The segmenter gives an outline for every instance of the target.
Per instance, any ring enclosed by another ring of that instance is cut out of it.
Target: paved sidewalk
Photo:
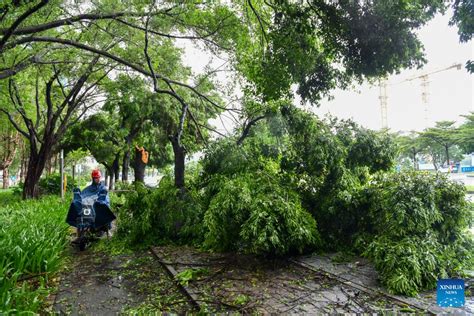
[[[388,294],[387,290],[378,282],[378,275],[373,265],[367,260],[363,258],[358,258],[346,263],[336,263],[333,259],[336,254],[328,255],[310,255],[297,258],[298,262],[312,267],[318,270],[326,272],[337,276],[343,279],[369,289]],[[436,314],[444,313],[460,315],[474,315],[474,297],[465,297],[466,303],[463,308],[442,308],[437,306],[436,297],[436,290],[422,293],[417,298],[395,295],[391,295],[394,297],[420,307]],[[474,280],[470,279],[465,283],[473,283]]]

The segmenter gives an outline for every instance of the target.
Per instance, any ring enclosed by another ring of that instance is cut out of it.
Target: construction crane
[[[440,69],[418,75],[393,84],[388,84],[386,80],[380,80],[379,83],[380,94],[379,97],[381,110],[382,124],[382,129],[388,128],[388,113],[388,101],[387,86],[392,86],[416,80],[421,79],[421,92],[422,103],[424,107],[424,114],[425,124],[427,127],[429,118],[428,116],[429,94],[429,76],[441,72],[449,70],[455,68],[459,71],[462,67],[462,63],[456,63],[452,65],[441,69]]]

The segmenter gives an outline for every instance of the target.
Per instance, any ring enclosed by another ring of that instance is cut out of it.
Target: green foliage
[[[0,312],[11,313],[28,311],[38,312],[46,296],[51,290],[48,281],[51,275],[57,272],[61,267],[64,261],[64,250],[67,243],[68,228],[64,221],[66,211],[63,203],[58,197],[46,197],[40,200],[26,201],[16,201],[10,194],[1,192],[0,198]]]
[[[265,123],[256,127],[240,147],[233,139],[223,139],[209,147],[202,162],[203,172],[198,186],[203,188],[204,227],[206,232],[205,246],[213,250],[224,251],[231,250],[264,255],[283,255],[294,252],[300,252],[320,245],[320,240],[315,221],[302,206],[299,194],[295,191],[282,167],[282,156],[288,145],[288,140],[285,134],[285,123],[283,117],[268,117]]]
[[[227,251],[231,250],[257,254],[283,255],[292,252],[301,252],[305,249],[315,247],[319,241],[315,220],[302,208],[301,203],[297,194],[284,186],[276,173],[264,169],[263,171],[254,173],[246,173],[230,178],[216,176],[207,189],[214,191],[204,218],[204,225],[206,229],[206,236],[205,245],[212,249],[220,251]],[[267,166],[272,163],[268,161]]]
[[[235,299],[233,302],[233,304],[237,306],[242,305],[244,305],[248,303],[251,299],[248,295],[243,294],[239,294]]]
[[[179,190],[175,187],[171,178],[167,176],[161,180],[158,189],[150,189],[139,183],[135,184],[135,191],[126,194],[126,204],[118,210],[118,226],[117,235],[121,238],[128,240],[132,244],[137,244],[141,246],[152,244],[167,242],[197,242],[200,236],[199,231],[201,226],[197,224],[201,215],[200,205],[195,192],[189,191],[182,197]]]
[[[384,171],[390,168],[393,164],[396,154],[395,146],[390,136],[384,133],[376,133],[365,129],[350,121],[343,121],[331,120],[329,124],[322,121],[313,115],[294,108],[283,108],[282,113],[287,122],[289,138],[289,145],[282,159],[282,169],[301,197],[304,208],[311,212],[318,223],[318,228],[327,248],[332,250],[350,247],[354,241],[354,235],[366,226],[367,202],[360,196],[361,190],[370,178],[370,174],[377,171]]]
[[[467,42],[472,39],[472,36],[474,32],[474,11],[473,4],[471,0],[456,0],[453,5],[454,13],[449,25],[458,25],[458,33],[462,42]]]
[[[392,293],[414,296],[421,290],[426,289],[430,289],[436,286],[436,282],[439,277],[448,277],[444,268],[445,264],[441,258],[442,250],[434,235],[428,235],[422,238],[418,236],[406,236],[400,239],[394,240],[388,236],[382,235],[374,240],[366,251],[366,254],[373,260],[382,281]]]
[[[381,174],[370,183],[366,192],[370,205],[369,217],[373,227],[372,236],[364,235],[366,248],[365,254],[373,260],[384,284],[394,293],[414,295],[421,290],[433,288],[436,284],[436,280],[441,277],[462,275],[463,270],[472,266],[474,257],[472,253],[473,239],[465,233],[472,219],[470,207],[465,200],[465,190],[463,185],[450,180],[444,175],[412,172]]]
[[[50,175],[48,175],[40,179],[39,183],[40,193],[44,195],[50,194],[54,194],[56,195],[60,194],[61,182],[61,175],[58,173],[54,173]],[[71,193],[73,189],[77,186],[76,182],[72,180],[72,178],[67,175],[66,174],[67,181],[67,185],[66,190]]]
[[[369,77],[376,77],[396,72],[403,68],[418,67],[425,63],[422,45],[415,33],[415,29],[422,26],[437,13],[444,10],[445,6],[442,0],[430,1],[382,1],[378,2],[350,1],[335,2],[321,1],[297,2],[285,0],[269,3],[255,2],[253,6],[245,5],[238,9],[251,12],[243,15],[249,25],[254,25],[255,35],[245,41],[245,46],[238,50],[241,70],[249,80],[255,84],[255,93],[262,96],[265,101],[284,97],[292,93],[290,87],[294,84],[298,85],[298,94],[305,100],[316,103],[336,87],[346,88],[353,79],[360,80]]]
[[[190,268],[178,273],[175,277],[175,279],[182,285],[187,286],[189,282],[197,279],[202,276],[207,275],[209,274],[209,270],[205,268]]]
[[[458,28],[458,32],[459,38],[461,42],[469,42],[472,38],[474,31],[474,5],[472,0],[455,0],[452,5],[454,12],[449,24],[452,25],[456,25]],[[474,73],[474,64],[472,60],[468,60],[466,63],[466,68],[469,73]]]
[[[457,132],[456,139],[459,145],[463,150],[467,154],[474,152],[474,112],[470,112],[470,114],[464,116],[465,122],[459,127]]]

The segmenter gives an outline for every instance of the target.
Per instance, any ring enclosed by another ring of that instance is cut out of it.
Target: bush
[[[40,194],[45,195],[49,194],[56,195],[60,194],[61,182],[61,176],[59,173],[55,173],[42,178],[41,178],[39,182],[39,186]],[[66,175],[67,181],[67,183],[66,190],[70,192],[76,187],[76,182]]]
[[[443,263],[442,256],[442,248],[433,234],[428,234],[424,237],[414,236],[407,236],[396,240],[384,235],[376,237],[364,254],[368,256],[372,259],[379,274],[380,279],[392,293],[414,296],[421,290],[434,288],[439,277],[443,278],[447,277],[446,264]]]
[[[409,295],[414,295],[421,290],[433,288],[438,278],[449,276],[461,276],[463,269],[472,268],[473,255],[472,250],[474,245],[471,236],[466,234],[470,219],[470,209],[464,197],[465,192],[463,186],[448,179],[446,175],[415,172],[407,173],[394,173],[378,175],[369,186],[368,194],[371,202],[370,215],[370,221],[373,225],[372,241],[365,235],[368,246],[365,255],[372,259],[381,275],[381,279],[391,292]]]
[[[143,184],[139,183],[135,184],[135,192],[126,193],[127,200],[125,205],[118,210],[118,221],[119,223],[117,233],[119,237],[127,240],[132,244],[139,244],[142,246],[159,243],[170,242],[182,243],[186,242],[193,243],[197,242],[202,235],[199,231],[200,225],[196,225],[202,217],[199,200],[196,196],[195,192],[188,190],[183,196],[175,187],[173,181],[169,176],[165,176],[160,182],[159,187],[155,189],[146,188]]]
[[[358,234],[367,228],[368,203],[362,191],[373,173],[388,170],[393,164],[396,155],[394,143],[388,135],[367,130],[350,121],[338,121],[334,119],[327,123],[318,119],[315,115],[309,114],[295,108],[287,108],[282,111],[288,125],[289,145],[282,160],[282,167],[295,189],[301,196],[303,207],[309,211],[317,221],[319,231],[323,238],[325,250],[350,250]]]
[[[301,252],[306,249],[315,247],[320,242],[316,227],[316,222],[307,211],[302,208],[300,200],[296,193],[282,186],[275,174],[245,173],[232,178],[221,177],[217,176],[209,186],[217,189],[211,198],[209,206],[205,214],[204,221],[206,232],[205,244],[208,248],[219,251],[238,251],[248,253],[270,255],[283,255],[293,252]]]

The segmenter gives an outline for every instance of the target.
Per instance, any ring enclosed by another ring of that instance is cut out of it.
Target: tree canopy
[[[10,101],[1,105],[0,110],[29,142],[31,163],[25,187],[25,197],[36,196],[35,187],[44,167],[66,130],[105,104],[105,110],[119,120],[117,128],[126,134],[120,136],[127,144],[121,152],[122,160],[129,161],[134,126],[157,125],[162,132],[153,131],[151,135],[168,140],[173,151],[176,187],[184,188],[184,163],[186,156],[202,147],[214,130],[207,121],[224,111],[233,111],[241,124],[241,136],[237,141],[241,144],[253,126],[281,106],[281,100],[292,99],[295,91],[304,101],[316,105],[336,87],[347,88],[351,83],[374,79],[412,67],[419,67],[425,62],[422,44],[414,32],[439,12],[444,12],[449,4],[441,0],[423,1],[322,1],[318,0],[296,1],[277,0],[269,1],[251,0],[202,2],[198,1],[149,1],[139,0],[117,1],[101,0],[92,2],[52,0],[23,1],[9,0],[0,5],[0,50],[1,54],[0,83],[10,95]],[[195,46],[203,53],[226,61],[226,71],[231,72],[230,82],[220,84],[216,75],[219,71],[211,64],[200,74],[185,66],[183,44]],[[453,23],[458,25],[464,41],[469,33],[468,2],[455,1]],[[241,90],[243,95],[238,102],[227,103],[231,86]],[[22,122],[16,125],[14,115],[20,115]],[[134,101],[146,97],[147,101]]]

